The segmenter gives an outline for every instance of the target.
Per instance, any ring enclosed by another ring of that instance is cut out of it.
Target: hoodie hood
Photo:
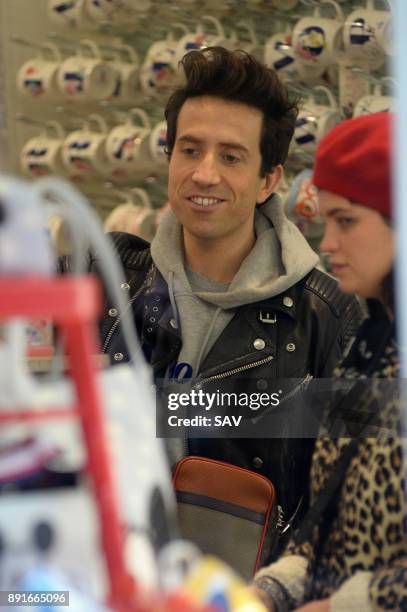
[[[283,292],[298,282],[319,263],[319,257],[310,247],[304,237],[295,225],[287,219],[281,197],[275,194],[260,207],[256,208],[254,221],[255,225],[256,241],[252,250],[242,263],[241,267],[226,291],[195,291],[195,296],[213,305],[225,310],[267,299]],[[162,217],[155,237],[151,245],[152,258],[158,269],[176,295],[185,291],[191,292],[190,284],[186,275],[182,241],[182,228],[170,208]]]

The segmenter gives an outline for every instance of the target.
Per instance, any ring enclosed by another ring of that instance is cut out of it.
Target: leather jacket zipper
[[[230,376],[238,373],[243,372],[258,366],[263,365],[273,360],[274,358],[273,356],[269,356],[261,360],[244,365],[222,373],[199,379],[191,389],[195,389],[204,384],[211,381],[220,380],[224,379]]]
[[[106,352],[109,346],[112,337],[114,333],[121,321],[121,316],[118,317],[110,329],[106,337],[101,350],[102,354]],[[133,303],[139,296],[145,287],[145,281],[137,291],[134,296],[130,299],[124,312],[126,312],[131,307]]]
[[[314,378],[311,374],[307,373],[304,379],[293,389],[284,397],[283,401],[290,399],[295,395],[296,395],[301,388],[302,387],[306,385]]]
[[[307,373],[303,379],[286,395],[282,399],[279,403],[279,407],[284,403],[289,400],[293,398],[297,393],[301,391],[303,387],[305,388],[310,382],[314,378],[312,374]],[[274,410],[273,406],[269,407],[257,417],[252,418],[254,423],[256,420],[260,420]]]
[[[274,358],[274,356],[269,356],[261,360],[247,364],[222,373],[213,375],[208,377],[199,379],[192,387],[192,390],[196,389],[200,386],[208,382],[224,379],[235,374],[249,370],[261,365],[271,362]],[[189,455],[188,442],[188,438],[186,433],[184,430],[184,445],[183,443],[184,456]]]

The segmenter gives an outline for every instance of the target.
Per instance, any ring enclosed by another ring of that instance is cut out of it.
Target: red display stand
[[[169,598],[153,597],[144,593],[127,570],[124,555],[125,533],[109,456],[100,389],[97,374],[98,370],[96,357],[99,351],[96,321],[100,313],[100,289],[97,279],[89,276],[80,278],[70,277],[59,277],[51,278],[35,277],[1,278],[0,283],[0,320],[22,317],[27,318],[44,317],[53,321],[58,331],[64,339],[71,377],[76,389],[77,405],[64,409],[31,410],[24,407],[12,407],[8,412],[0,411],[0,425],[21,420],[60,418],[75,416],[80,419],[87,449],[87,469],[92,480],[95,498],[99,516],[102,548],[105,556],[109,585],[108,605],[117,612],[193,612],[194,608],[183,596],[176,595]]]

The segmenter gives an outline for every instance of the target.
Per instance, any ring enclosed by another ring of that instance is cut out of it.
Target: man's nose
[[[198,161],[193,173],[192,178],[194,181],[202,185],[217,185],[220,181],[220,176],[215,157],[211,153],[207,153],[203,158]]]

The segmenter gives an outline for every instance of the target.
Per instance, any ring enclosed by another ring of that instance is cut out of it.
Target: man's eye
[[[182,148],[182,153],[187,156],[192,156],[197,153],[197,149],[193,147],[186,147]]]
[[[224,159],[227,163],[234,164],[240,161],[240,159],[235,155],[227,153],[226,152],[223,156]]]

